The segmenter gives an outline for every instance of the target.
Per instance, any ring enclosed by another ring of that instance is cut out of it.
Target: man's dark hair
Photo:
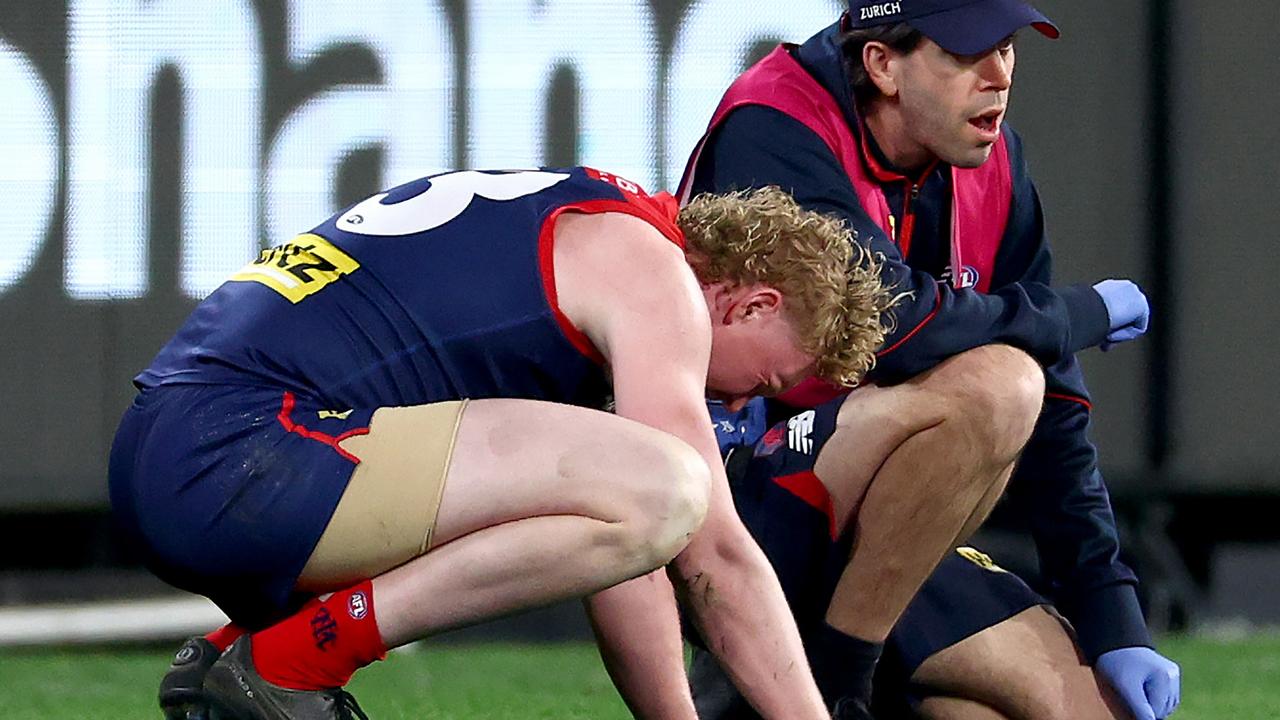
[[[846,74],[850,79],[855,101],[860,108],[879,96],[879,90],[871,80],[862,60],[863,50],[866,44],[873,41],[880,42],[901,53],[910,53],[923,41],[923,34],[906,23],[898,23],[861,29],[843,30],[836,39],[842,51]]]

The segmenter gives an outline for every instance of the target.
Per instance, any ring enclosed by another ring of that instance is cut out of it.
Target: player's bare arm
[[[633,218],[605,215],[562,218],[556,230],[556,280],[562,309],[610,361],[618,414],[666,431],[691,444],[712,470],[712,500],[706,523],[675,562],[673,576],[717,654],[765,717],[824,718],[828,715],[810,675],[798,634],[776,579],[763,556],[736,517],[703,399],[711,345],[711,328],[702,291],[682,252],[645,223]],[[612,610],[594,615],[607,658],[623,665],[611,669],[634,709],[683,706],[688,692],[676,638],[679,629],[673,613],[665,612],[664,632],[656,633],[644,623],[621,622],[623,605],[648,613],[650,607],[670,607],[670,602],[658,599],[666,590],[663,583],[644,579],[609,590],[592,603],[612,605]]]
[[[643,381],[626,362],[621,350],[649,339],[639,350],[649,363],[666,365],[654,368],[647,394],[667,398],[690,393],[690,387],[680,393],[678,384],[685,381],[700,398],[709,356],[710,330],[706,313],[697,307],[702,300],[680,249],[635,219],[619,215],[592,216],[565,215],[556,226],[555,269],[561,308],[611,362],[618,414],[668,429],[678,436],[680,427],[697,428],[698,420],[674,423],[662,407],[638,408],[633,397],[646,395],[639,386]],[[601,645],[601,655],[614,681],[633,714],[641,718],[696,718],[684,677],[682,649],[671,586],[657,572],[588,598],[586,605]],[[683,374],[677,370],[676,344],[694,347]],[[670,382],[672,391],[658,390]]]

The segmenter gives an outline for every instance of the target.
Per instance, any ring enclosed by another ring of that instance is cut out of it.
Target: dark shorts
[[[816,457],[834,430],[840,399],[796,414],[773,426],[750,452],[749,460],[735,454],[729,461],[732,492],[740,516],[774,566],[803,636],[822,624],[838,579],[849,561],[852,536],[836,534],[826,489],[812,472]],[[949,553],[927,580],[889,636],[875,679],[877,710],[891,718],[910,701],[909,679],[928,657],[1029,608],[1048,602],[1015,575],[1000,569],[978,551]],[[712,684],[704,670],[694,673],[694,683]],[[728,713],[723,718],[750,716]]]
[[[292,588],[331,517],[355,467],[355,461],[337,445],[343,437],[366,432],[374,409],[325,408],[279,389],[201,385],[171,385],[142,391],[123,417],[112,447],[109,474],[111,503],[120,527],[141,549],[151,568],[163,579],[177,587],[209,597],[238,623],[255,628],[279,617],[297,604]]]

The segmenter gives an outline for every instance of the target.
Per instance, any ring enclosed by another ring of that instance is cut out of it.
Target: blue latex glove
[[[1174,712],[1180,701],[1180,669],[1178,665],[1147,647],[1128,647],[1109,651],[1099,656],[1095,664],[1096,670],[1104,676],[1116,691],[1137,720],[1162,720]]]
[[[1144,334],[1149,329],[1150,309],[1147,298],[1136,284],[1128,280],[1108,279],[1093,285],[1093,289],[1101,296],[1108,314],[1110,331],[1100,348],[1105,352],[1114,345],[1134,339]]]

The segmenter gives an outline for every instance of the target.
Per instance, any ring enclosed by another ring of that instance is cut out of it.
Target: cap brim
[[[1031,26],[1048,38],[1055,39],[1061,36],[1057,26],[1037,10],[1019,0],[982,0],[953,9],[913,19],[906,22],[949,52],[958,55],[975,55],[989,51],[1002,41],[1024,27]]]

